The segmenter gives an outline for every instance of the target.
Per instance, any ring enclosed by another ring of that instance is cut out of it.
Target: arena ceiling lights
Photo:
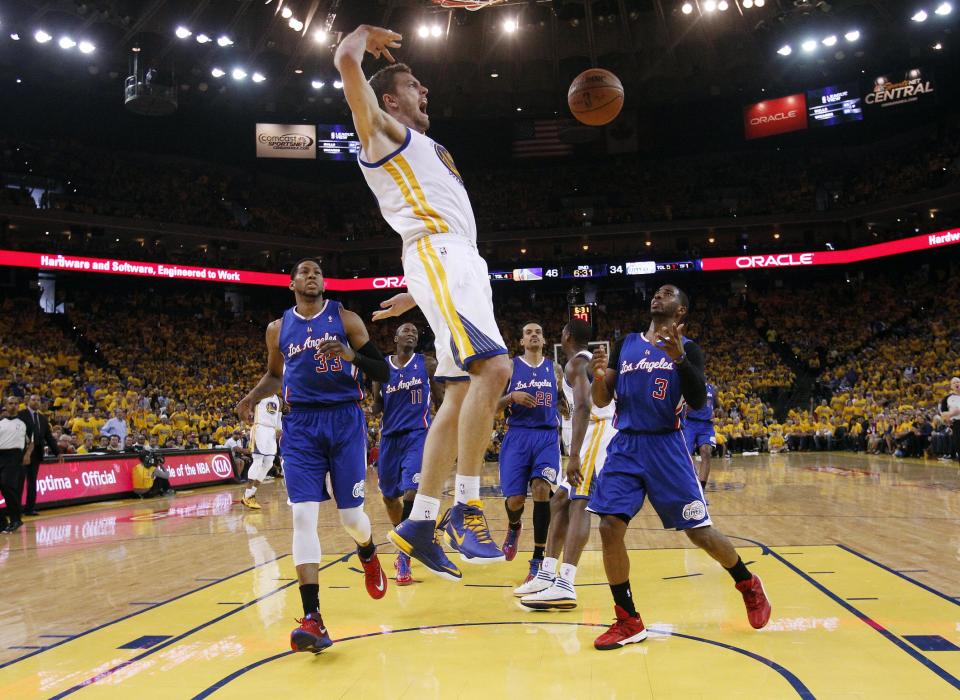
[[[58,38],[57,44],[61,50],[68,51],[77,48],[80,53],[87,55],[92,53],[96,50],[96,46],[90,41],[85,39],[77,41],[68,35],[63,35]],[[33,35],[34,40],[38,43],[42,45],[50,43],[54,37],[45,30],[41,28],[36,30]],[[20,35],[15,32],[10,35],[12,40],[19,41]]]
[[[939,17],[946,17],[952,13],[953,7],[950,2],[941,2],[932,10],[933,14]],[[911,17],[911,20],[916,23],[923,23],[929,18],[930,14],[926,8],[918,8]]]
[[[685,2],[680,6],[680,10],[683,15],[691,15],[696,10],[700,16],[713,14],[717,12],[725,12],[733,7],[742,14],[744,10],[760,9],[765,6],[767,0],[704,0],[701,2]]]
[[[800,48],[803,54],[814,54],[821,45],[830,48],[835,47],[839,41],[837,34],[830,34],[818,39],[814,37],[805,37],[800,44]],[[861,34],[859,30],[855,29],[851,29],[844,34],[844,40],[849,44],[854,44],[861,38]],[[787,43],[778,48],[776,53],[783,57],[791,56],[794,51],[794,47],[789,43]]]

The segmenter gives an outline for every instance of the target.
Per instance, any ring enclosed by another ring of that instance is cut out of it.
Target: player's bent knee
[[[341,522],[344,528],[351,537],[358,543],[362,544],[370,541],[372,529],[369,518],[364,511],[362,506],[358,506],[354,508],[341,509],[338,511]]]
[[[319,502],[293,503],[292,509],[293,515],[293,558],[295,566],[311,563],[319,563],[321,559],[321,547],[317,529],[319,509]]]
[[[599,529],[603,543],[613,543],[624,540],[623,539],[626,528],[626,523],[615,516],[609,515],[605,515],[601,517]]]
[[[687,535],[691,542],[698,546],[698,547],[705,548],[710,544],[713,534],[711,526],[707,526],[692,528],[685,530],[685,534]]]

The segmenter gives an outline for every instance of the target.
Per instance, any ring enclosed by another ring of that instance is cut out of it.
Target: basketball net
[[[475,11],[497,4],[504,2],[506,0],[431,0],[436,4],[445,9],[464,9],[470,11]]]

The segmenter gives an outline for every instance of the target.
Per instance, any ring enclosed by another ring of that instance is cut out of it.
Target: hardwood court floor
[[[262,512],[247,512],[238,502],[240,486],[197,491],[166,500],[112,502],[45,513],[0,543],[0,698],[92,697],[145,698],[229,697],[484,698],[532,694],[569,698],[780,698],[944,698],[960,696],[960,477],[956,465],[842,454],[808,454],[716,461],[708,495],[715,524],[733,538],[745,561],[763,578],[774,607],[770,625],[760,632],[751,629],[728,575],[678,533],[661,531],[655,515],[644,512],[629,529],[634,595],[651,634],[646,643],[611,652],[594,652],[591,641],[613,618],[595,531],[578,573],[580,608],[564,613],[529,613],[516,606],[510,591],[526,573],[525,555],[508,564],[465,568],[462,584],[443,582],[413,567],[417,585],[391,588],[381,602],[367,598],[357,564],[331,506],[322,508],[321,606],[336,645],[320,656],[290,653],[287,639],[301,612],[290,553],[291,526],[281,481],[261,490]],[[503,534],[502,500],[495,496],[492,464],[485,475],[487,511],[497,537]],[[379,542],[388,528],[381,504],[372,496],[367,506]],[[390,568],[393,556],[383,548],[382,561]],[[521,545],[531,547],[528,526]],[[372,474],[367,493],[377,494]]]

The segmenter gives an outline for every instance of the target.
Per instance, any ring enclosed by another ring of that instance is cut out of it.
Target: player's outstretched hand
[[[376,58],[385,57],[391,64],[396,62],[389,49],[394,48],[400,48],[401,45],[402,35],[391,30],[367,25],[366,28],[367,32],[366,43],[366,50]]]
[[[521,391],[513,391],[510,397],[512,402],[528,408],[535,408],[537,404],[536,398],[531,394]]]
[[[686,325],[673,323],[670,326],[658,328],[656,332],[656,336],[657,346],[664,350],[673,360],[678,360],[684,355],[683,342],[683,331]]]
[[[400,316],[418,305],[410,293],[400,293],[380,303],[381,310],[373,312],[372,321],[380,321],[388,318]]]
[[[244,423],[252,423],[254,418],[254,403],[250,395],[248,394],[238,402],[235,410],[240,420]]]
[[[601,380],[605,378],[608,361],[606,348],[601,344],[594,349],[592,358],[590,361],[590,370],[592,375],[595,380]]]
[[[579,454],[576,455],[571,455],[568,459],[566,470],[567,479],[573,488],[575,489],[579,487],[583,481]]]
[[[333,339],[322,342],[316,349],[328,357],[340,357],[348,362],[352,362],[356,357],[356,353],[352,347],[340,341]]]

